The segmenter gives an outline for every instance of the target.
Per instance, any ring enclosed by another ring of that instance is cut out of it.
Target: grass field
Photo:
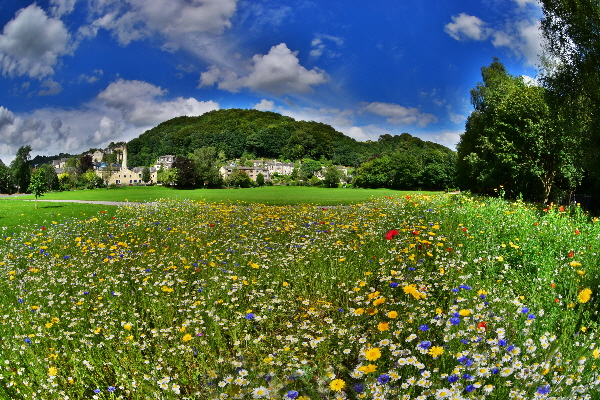
[[[115,201],[120,202],[151,202],[160,199],[201,200],[212,203],[225,202],[241,202],[277,205],[309,204],[328,205],[350,204],[364,202],[382,196],[400,195],[404,192],[382,189],[326,189],[322,188],[277,186],[248,189],[180,190],[158,186],[134,186],[108,189],[85,190],[47,193],[38,199],[37,210],[35,207],[33,195],[0,197],[0,229],[11,233],[73,217],[84,217],[90,213],[96,213],[102,210],[112,209],[116,206],[67,203],[43,202],[47,200]]]
[[[578,209],[546,208],[498,199],[477,199],[462,195],[386,195],[337,208],[306,204],[270,206],[256,203],[219,202],[173,199],[90,212],[42,225],[39,221],[11,236],[6,234],[0,239],[1,339],[0,399],[299,399],[600,399],[600,347],[598,322],[600,279],[598,252],[599,224]]]
[[[207,189],[181,190],[159,186],[134,186],[112,189],[101,189],[46,193],[40,200],[85,200],[142,202],[168,198],[179,199],[202,200],[208,202],[244,201],[250,203],[258,203],[274,205],[310,204],[329,205],[359,203],[378,197],[402,194],[402,192],[386,189],[357,189],[337,188],[333,189],[306,187],[278,186],[242,189]],[[33,195],[21,197],[23,199],[34,199]]]

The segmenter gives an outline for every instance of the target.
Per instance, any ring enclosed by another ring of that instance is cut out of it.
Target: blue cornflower
[[[294,390],[291,390],[287,392],[286,397],[292,399],[293,399],[297,398],[299,394],[298,392]]]
[[[463,339],[460,340],[460,342],[464,344],[468,344],[469,342],[468,340],[463,338]]]
[[[473,378],[473,376],[468,374],[469,373],[464,373],[462,377],[462,379],[467,380],[472,380]]]
[[[23,303],[25,301],[21,298],[19,298],[18,301],[19,303]]]
[[[65,255],[63,258],[66,260],[68,260],[70,257],[70,255]]]
[[[530,313],[529,315],[528,313],[528,319],[534,319],[536,318],[535,314]]]
[[[528,307],[524,307],[521,309],[521,313],[525,314],[529,312],[530,309]]]
[[[471,392],[475,390],[476,389],[474,385],[470,384],[472,385],[468,385],[465,389],[467,392]]]
[[[486,297],[486,295],[485,294],[481,294],[480,296],[479,294],[480,299],[485,299]]]
[[[27,337],[27,338],[24,339],[24,342],[28,344],[31,344],[31,339]]]
[[[493,368],[491,372],[493,373],[491,374],[498,374],[500,372],[499,368]]]
[[[431,347],[432,343],[429,341],[422,341],[419,345],[419,347],[424,348],[422,349],[427,349]]]
[[[102,390],[98,388],[94,390],[94,393],[100,393],[101,391]]]
[[[537,388],[537,393],[540,394],[546,394],[550,393],[551,389],[550,385],[544,385],[546,386],[541,386]]]
[[[447,379],[448,382],[450,383],[454,383],[458,381],[459,379],[460,378],[456,375],[450,375]]]
[[[410,272],[411,271],[414,271],[416,269],[413,267],[409,267]]]
[[[385,384],[390,381],[390,376],[384,373],[379,376],[377,380],[379,384]]]
[[[255,318],[255,314],[253,313],[249,313],[247,314],[246,315],[246,319],[251,320]]]
[[[460,285],[459,287],[462,289],[467,290],[471,290],[472,288],[470,286],[466,285]]]
[[[450,321],[452,325],[459,325],[460,321],[460,318],[458,317],[454,317],[450,318]]]
[[[109,386],[108,388],[108,392],[113,392],[117,389],[113,386]]]
[[[399,284],[396,282],[391,282],[390,285],[391,288],[396,288]]]
[[[426,324],[424,324],[419,327],[419,328],[421,331],[425,331],[429,330],[429,326]]]
[[[362,383],[357,383],[353,385],[353,388],[356,393],[362,393],[364,390],[364,384]]]
[[[455,293],[458,293],[459,292],[459,288],[453,288],[451,291]]]
[[[504,339],[499,339],[498,341],[498,345],[502,346],[506,346],[507,345],[507,341]]]

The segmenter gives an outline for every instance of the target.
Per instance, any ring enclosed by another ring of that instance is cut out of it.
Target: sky
[[[536,77],[542,43],[539,27],[540,5],[534,0],[195,0],[0,0],[0,159],[8,165],[21,145],[31,145],[31,155],[81,154],[91,148],[104,148],[111,142],[128,141],[164,121],[182,115],[195,116],[217,109],[239,108],[272,111],[301,120],[322,122],[359,141],[377,140],[380,135],[406,133],[455,149],[471,110],[470,91],[481,79],[481,69],[498,57],[510,74]]]

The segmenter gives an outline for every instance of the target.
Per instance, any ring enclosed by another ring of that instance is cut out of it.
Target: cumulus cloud
[[[298,52],[292,52],[284,42],[271,48],[268,54],[264,55],[259,54],[254,55],[248,68],[250,72],[245,76],[241,76],[230,70],[223,70],[214,65],[201,75],[199,87],[210,86],[218,82],[218,88],[232,92],[237,92],[243,88],[248,88],[253,90],[270,92],[275,94],[292,93],[304,93],[314,91],[313,87],[324,83],[329,80],[328,74],[319,68],[307,69],[301,65],[297,56]]]
[[[485,40],[488,36],[485,22],[475,16],[471,16],[461,12],[458,16],[452,16],[452,22],[446,25],[444,31],[457,40]]]
[[[263,98],[259,104],[254,105],[253,109],[263,111],[272,111],[275,107],[275,103],[272,101],[264,99]]]
[[[43,149],[47,142],[42,136],[46,125],[43,121],[35,118],[23,118],[16,116],[13,112],[0,105],[0,145],[5,153],[2,158],[6,160],[15,155],[18,148],[24,145],[30,145],[34,151]]]
[[[363,103],[361,109],[364,112],[369,112],[380,116],[387,117],[387,122],[396,125],[411,125],[416,124],[421,127],[438,122],[437,118],[432,114],[420,112],[417,108],[408,108],[392,103],[373,102],[371,103]]]
[[[59,63],[59,58],[71,52],[70,35],[63,23],[58,19],[48,17],[44,10],[34,3],[28,7],[18,11],[15,17],[4,26],[3,32],[0,36],[0,67],[4,76],[10,77],[27,75],[32,78],[41,79],[54,73],[54,67]]]
[[[464,13],[452,17],[452,22],[447,24],[443,30],[453,38],[460,41],[472,40],[481,41],[490,39],[494,47],[500,48],[505,47],[518,57],[524,59],[528,65],[535,65],[542,50],[543,46],[539,16],[539,2],[535,0],[515,0],[519,7],[512,16],[507,17],[502,26],[492,27],[477,17],[468,15]],[[526,5],[532,5],[537,6],[525,10]]]
[[[97,81],[102,77],[104,73],[102,69],[96,69],[94,70],[93,70],[91,75],[84,74],[80,74],[80,75],[77,80],[77,81],[81,83],[82,82],[93,83]]]
[[[202,102],[192,98],[185,99],[181,97],[168,101],[159,101],[155,98],[166,95],[167,90],[143,81],[119,79],[111,84],[97,96],[97,100],[109,107],[118,110],[122,115],[125,122],[138,126],[153,126],[159,123],[178,116],[197,116],[209,111],[219,109],[218,103],[212,101]]]
[[[203,33],[220,34],[231,25],[230,18],[234,15],[237,5],[237,0],[105,0],[93,3],[93,12],[99,16],[91,25],[87,32],[89,34],[100,28],[110,30],[122,45],[126,45],[135,40],[140,40],[156,33],[163,35],[169,42],[170,48],[177,48],[187,33]]]

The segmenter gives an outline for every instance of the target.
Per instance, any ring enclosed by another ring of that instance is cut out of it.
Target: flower
[[[188,333],[189,334],[184,335],[182,339],[185,342],[187,342],[193,339],[192,335]]]
[[[550,385],[544,385],[546,386],[541,386],[537,388],[537,393],[540,394],[546,394],[550,393],[551,390]]]
[[[49,367],[48,370],[48,376],[53,377],[57,375],[58,371],[59,370],[55,367]]]
[[[444,348],[440,346],[432,346],[429,350],[429,352],[428,352],[433,358],[437,358],[440,355],[444,353]]]
[[[294,390],[289,390],[291,391],[288,391],[285,397],[292,399],[293,399],[297,398],[299,394],[298,392]]]
[[[384,332],[382,331],[387,331],[389,328],[389,323],[383,321],[379,323],[377,328],[379,329],[377,330]]]
[[[379,348],[369,348],[365,353],[365,358],[370,361],[374,361],[380,358],[381,356],[381,352]]]
[[[342,391],[346,385],[344,380],[340,379],[334,379],[330,384],[330,389],[333,391]]]
[[[246,314],[245,318],[249,320],[251,320],[255,318],[255,314],[251,312],[250,312]]]
[[[393,229],[393,230],[388,231],[385,236],[386,239],[389,240],[393,239],[393,238],[399,234],[398,230]]]
[[[592,293],[591,289],[588,288],[581,290],[578,296],[578,299],[580,303],[586,303],[590,300]]]
[[[396,311],[391,311],[386,315],[389,316],[387,317],[392,319],[397,318],[398,314]]]
[[[381,374],[377,379],[378,383],[381,384],[385,384],[390,381],[390,376],[387,374]]]

